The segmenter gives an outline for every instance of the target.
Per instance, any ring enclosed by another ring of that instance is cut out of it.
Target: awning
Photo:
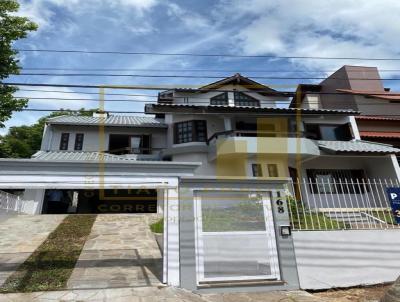
[[[318,141],[318,145],[320,149],[326,152],[331,153],[367,153],[388,154],[393,154],[400,153],[400,149],[392,147],[393,146],[385,144],[358,140],[360,141]]]

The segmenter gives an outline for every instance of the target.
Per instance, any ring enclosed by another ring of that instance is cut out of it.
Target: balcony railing
[[[108,150],[107,153],[118,155],[133,154],[152,154],[153,152],[154,151],[158,149],[152,148],[141,148],[143,147],[137,148],[124,147],[122,148]]]
[[[306,133],[304,132],[291,132],[269,131],[257,131],[237,130],[231,130],[229,131],[217,132],[212,135],[207,141],[208,144],[212,141],[219,138],[220,137],[288,137],[292,138],[297,137],[306,137]]]

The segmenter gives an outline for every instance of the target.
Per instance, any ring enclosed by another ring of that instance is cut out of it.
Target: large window
[[[190,142],[206,142],[207,138],[207,132],[206,121],[202,120],[194,120],[192,121],[188,121],[176,123],[174,126],[174,130],[175,134],[174,139],[174,144],[178,144]]]
[[[260,101],[255,98],[241,92],[234,92],[234,98],[235,106],[245,106],[256,107],[260,107]]]
[[[368,189],[365,183],[365,174],[363,170],[357,170],[345,169],[341,170],[329,169],[307,169],[307,175],[311,192],[315,194],[358,194],[365,193]]]
[[[351,128],[349,124],[338,125],[326,124],[305,124],[306,136],[307,138],[319,140],[335,141],[337,140],[346,141],[350,140],[354,137],[351,132]]]
[[[151,154],[151,135],[131,135],[115,134],[111,134],[109,138],[109,153],[116,154]]]
[[[213,105],[228,105],[228,93],[226,92],[215,96],[210,99],[210,104]]]
[[[61,134],[60,145],[60,150],[68,150],[69,139],[69,135],[71,134],[68,133],[63,133]]]
[[[84,134],[82,133],[77,133],[75,137],[75,141],[74,150],[82,150],[83,146]]]

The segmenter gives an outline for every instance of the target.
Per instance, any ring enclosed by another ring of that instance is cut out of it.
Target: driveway
[[[16,270],[19,265],[23,263],[61,222],[65,217],[65,215],[39,215],[35,216],[29,215],[14,215],[12,216],[2,216],[0,220],[0,286],[4,283],[7,278]]]
[[[98,215],[88,239],[85,244],[75,268],[66,286],[70,289],[120,288],[125,287],[139,287],[160,285],[162,276],[162,257],[156,241],[149,227],[149,219],[155,215],[149,214],[105,214]]]

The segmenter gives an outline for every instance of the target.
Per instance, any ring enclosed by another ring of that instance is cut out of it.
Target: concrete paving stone
[[[35,251],[48,236],[61,222],[67,215],[42,215],[38,216],[28,215],[16,215],[0,222],[0,286],[4,283],[9,276]]]
[[[71,289],[78,288],[84,288],[85,284],[94,288],[99,288],[131,286],[133,287],[155,285],[161,285],[160,281],[162,272],[162,257],[156,241],[147,222],[146,214],[108,214],[106,215],[98,215],[76,265],[68,282],[67,287]],[[97,280],[99,284],[93,284],[93,280]]]

